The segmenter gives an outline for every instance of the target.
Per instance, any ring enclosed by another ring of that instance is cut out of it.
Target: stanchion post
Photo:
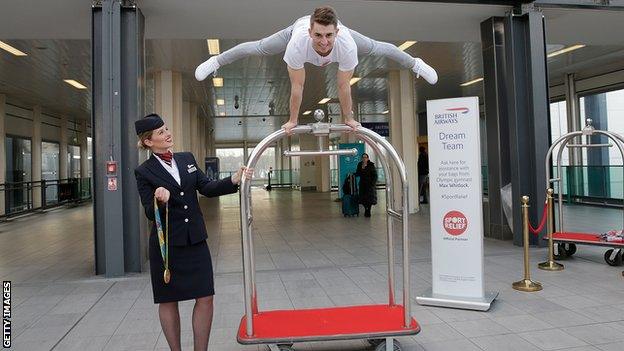
[[[512,285],[513,289],[521,291],[529,292],[533,292],[542,290],[542,286],[539,282],[535,282],[531,280],[530,276],[529,253],[529,221],[528,210],[529,206],[528,204],[529,200],[529,196],[523,196],[522,201],[523,232],[524,250],[524,279],[513,283]]]
[[[560,271],[564,269],[564,265],[561,264],[554,261],[554,248],[553,237],[554,229],[553,206],[553,194],[554,192],[552,188],[548,188],[547,191],[547,223],[548,245],[548,261],[543,262],[538,264],[538,268],[543,270],[552,271]]]

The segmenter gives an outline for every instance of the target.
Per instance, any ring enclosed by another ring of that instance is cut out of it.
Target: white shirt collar
[[[166,163],[159,157],[155,154],[154,155],[155,157],[170,175],[175,179],[179,186],[180,184],[181,186],[181,181],[179,171],[174,157],[173,156],[171,162],[171,166],[170,166]]]

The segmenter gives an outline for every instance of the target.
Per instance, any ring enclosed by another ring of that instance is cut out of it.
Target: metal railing
[[[78,203],[90,199],[92,195],[91,178],[69,178],[67,179],[31,181],[27,182],[9,182],[0,184],[0,201],[4,201],[4,213],[0,213],[0,219],[4,219],[24,214],[30,212],[39,211],[58,206],[73,203]]]
[[[559,175],[557,171],[557,167],[552,167],[552,173],[555,178],[561,178],[561,184],[561,191],[565,201],[569,203],[587,203],[622,206],[622,198],[624,198],[624,170],[622,165],[611,166],[610,164],[605,166],[562,166],[561,177]],[[556,187],[555,191],[558,196],[559,187]]]

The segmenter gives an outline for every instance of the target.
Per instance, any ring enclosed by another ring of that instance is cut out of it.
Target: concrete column
[[[85,178],[89,177],[88,170],[89,165],[88,154],[88,144],[87,140],[88,134],[87,120],[82,120],[80,124],[80,135],[79,139],[80,151],[80,162],[81,166],[80,170],[81,178]]]
[[[274,161],[274,165],[273,169],[276,170],[280,169],[280,162],[282,151],[282,145],[281,140],[277,142],[276,142],[275,146]]]
[[[244,140],[243,143],[243,162],[246,163],[247,163],[249,156],[248,148],[248,144],[247,140]]]
[[[154,99],[154,111],[161,116],[167,125],[173,131],[174,145],[173,149],[177,152],[185,151],[184,144],[183,108],[182,93],[182,80],[181,73],[167,70],[155,72],[154,77],[155,94]]]
[[[300,167],[299,176],[301,189],[302,191],[309,190],[318,190],[321,188],[320,179],[320,174],[318,174],[317,169],[320,168],[319,161],[317,156],[303,156],[299,157]],[[318,146],[317,138],[310,135],[303,135],[299,134],[299,140],[300,150],[316,150]]]
[[[41,129],[41,107],[36,105],[33,109],[33,131],[31,143],[31,159],[32,181],[35,182],[41,181],[42,173],[42,152]],[[41,197],[42,193],[40,185],[36,183],[33,192],[33,207],[36,208],[42,206]]]
[[[416,213],[419,209],[418,184],[418,172],[417,168],[418,148],[418,140],[417,142],[418,130],[417,115],[414,104],[415,96],[413,76],[411,71],[403,70],[399,71],[391,71],[388,78],[389,82],[390,122],[390,141],[401,157],[405,165],[407,173],[409,186],[408,201],[409,213]],[[395,206],[399,208],[401,199],[400,179],[397,174],[393,174],[395,198]]]
[[[289,149],[289,145],[288,138],[284,138],[280,140],[281,148],[280,146],[279,163],[279,169],[282,170],[286,169],[290,170],[290,167],[288,161],[283,155],[283,151],[285,151]]]
[[[198,153],[197,157],[199,158],[198,161],[202,163],[200,165],[203,170],[204,168],[204,160],[206,156],[206,149],[205,145],[206,141],[205,137],[206,127],[205,118],[196,115],[197,126],[196,129],[196,148]]]
[[[6,107],[6,96],[0,93],[0,184],[6,183],[6,155],[5,142],[6,138],[5,129]],[[0,201],[0,215],[5,214],[5,192],[1,192],[0,195],[1,196]]]
[[[62,116],[61,119],[60,129],[59,152],[59,173],[60,179],[67,179],[69,175],[68,170],[68,120],[67,116]]]
[[[585,123],[581,123],[579,116],[580,115],[579,100],[576,90],[574,73],[566,74],[565,86],[566,98],[566,114],[568,126],[568,132],[579,131],[584,127]],[[567,176],[570,187],[575,194],[583,194],[584,180],[583,170],[579,167],[576,167],[571,169],[569,167]],[[568,149],[570,165],[581,166],[583,162],[582,157],[582,150],[578,148],[572,148]],[[573,143],[579,144],[583,142],[580,137],[573,139]],[[556,158],[552,164],[556,165]],[[554,142],[555,140],[550,141]]]
[[[318,156],[317,159],[317,170],[318,174],[317,179],[317,191],[323,192],[327,192],[331,191],[331,183],[330,158],[326,156]],[[323,147],[326,151],[328,148],[328,138],[323,138]]]
[[[192,127],[195,122],[196,124],[195,117],[192,112],[193,106],[192,102],[184,101],[182,105],[183,106],[182,113],[181,123],[182,127],[182,150],[192,152],[197,158],[197,150],[193,146],[193,131]]]
[[[201,134],[199,121],[197,113],[197,104],[190,102],[185,102],[186,109],[187,111],[184,115],[185,121],[189,121],[184,125],[189,127],[184,129],[186,133],[184,134],[188,133],[188,139],[189,149],[195,156],[199,163],[201,151],[200,153],[200,134]]]
[[[205,156],[213,156],[211,149],[212,137],[210,120],[208,118],[204,118],[205,123],[203,131],[202,144],[202,148],[203,148],[205,152]]]

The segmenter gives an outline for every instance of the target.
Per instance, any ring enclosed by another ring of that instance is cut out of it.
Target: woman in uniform
[[[212,322],[214,289],[212,264],[210,252],[206,242],[207,234],[196,192],[209,197],[214,197],[237,192],[240,180],[243,175],[249,180],[254,172],[241,167],[233,176],[220,180],[212,181],[207,178],[198,165],[192,153],[187,152],[173,153],[169,150],[173,147],[173,136],[159,115],[151,114],[135,122],[135,128],[139,139],[138,146],[152,152],[151,157],[135,169],[135,174],[138,191],[148,219],[154,222],[149,240],[149,253],[151,280],[154,299],[154,303],[159,304],[159,315],[162,329],[171,350],[181,350],[178,301],[195,299],[192,320],[195,350],[207,350]],[[161,246],[157,233],[162,228],[166,242]]]

